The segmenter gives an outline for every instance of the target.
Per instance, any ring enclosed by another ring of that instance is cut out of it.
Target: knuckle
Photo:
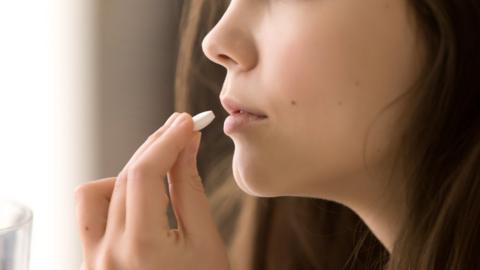
[[[115,180],[114,191],[114,192],[118,192],[118,190],[121,184],[124,184],[127,178],[126,171],[124,170],[122,170],[118,175]]]
[[[149,136],[147,139],[147,142],[150,143],[155,141],[159,138],[161,137],[161,136],[165,131],[167,127],[165,124],[159,128],[151,134]]]
[[[88,195],[89,194],[90,186],[88,183],[87,184],[83,184],[79,185],[75,188],[74,193],[75,200],[77,203],[82,202],[83,202]]]
[[[152,142],[156,140],[158,138],[159,134],[158,134],[161,129],[160,127],[160,129],[156,131],[150,135],[148,137],[146,141],[148,143]]]
[[[116,183],[114,185],[115,189],[119,187],[118,186],[121,182],[125,181],[126,178],[127,180],[126,174],[125,172],[121,172],[116,178],[114,182]]]
[[[163,133],[167,127],[167,126],[164,125],[162,126],[155,131],[155,132],[150,135],[150,137],[154,140],[158,139]]]
[[[145,177],[148,173],[150,170],[148,165],[144,162],[137,162],[128,168],[128,173],[127,171],[128,178],[134,179],[137,178],[145,178]]]

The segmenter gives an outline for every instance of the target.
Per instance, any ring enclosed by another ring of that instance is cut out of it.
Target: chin
[[[251,166],[247,166],[237,163],[234,158],[232,165],[232,169],[234,178],[236,183],[241,190],[248,194],[252,196],[259,197],[275,197],[280,195],[275,193],[273,189],[273,185],[268,181],[271,179],[266,176],[262,176],[263,174]]]

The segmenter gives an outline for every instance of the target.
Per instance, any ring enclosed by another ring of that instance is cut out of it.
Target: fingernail
[[[180,113],[182,114],[178,115],[174,122],[172,123],[172,127],[176,127],[179,126],[185,122],[186,122],[187,117],[184,113]]]
[[[179,114],[178,112],[173,112],[175,113],[171,114],[169,118],[165,121],[164,125],[166,126],[170,126],[171,123],[177,118]]]

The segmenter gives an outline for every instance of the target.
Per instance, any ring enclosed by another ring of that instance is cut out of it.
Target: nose
[[[240,70],[245,71],[254,68],[258,58],[254,40],[248,25],[242,23],[226,13],[222,18],[210,31],[202,40],[202,49],[207,58],[216,63],[223,66],[228,70]]]

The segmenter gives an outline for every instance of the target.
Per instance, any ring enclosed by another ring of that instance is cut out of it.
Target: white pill
[[[193,131],[197,131],[201,130],[207,126],[212,122],[215,117],[214,113],[210,110],[211,111],[206,111],[198,114],[192,117],[194,125]]]

